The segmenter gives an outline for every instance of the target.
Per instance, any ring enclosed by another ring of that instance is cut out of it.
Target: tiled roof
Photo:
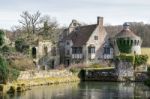
[[[65,39],[68,40],[72,40],[74,45],[74,46],[79,47],[85,45],[88,40],[95,29],[96,29],[97,25],[95,23],[94,25],[90,25],[82,26],[76,28],[75,31],[74,31],[68,35]]]
[[[131,30],[127,30],[123,29],[122,31],[115,35],[117,36],[114,37],[119,38],[125,37],[136,38],[140,38],[138,36],[134,34]]]

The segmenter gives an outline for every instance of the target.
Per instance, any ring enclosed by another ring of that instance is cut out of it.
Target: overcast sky
[[[14,25],[18,25],[18,19],[20,18],[20,14],[24,11],[26,10],[33,13],[34,12],[38,10],[44,15],[44,14],[48,14],[52,17],[56,17],[57,21],[59,22],[60,26],[64,26],[62,25],[68,26],[70,22],[72,19],[76,19],[79,21],[90,24],[91,23],[96,23],[96,20],[97,16],[103,16],[104,18],[104,24],[123,24],[123,22],[126,22],[131,21],[131,22],[135,21],[139,22],[143,21],[145,23],[150,23],[150,0],[0,0],[0,28],[9,29]]]

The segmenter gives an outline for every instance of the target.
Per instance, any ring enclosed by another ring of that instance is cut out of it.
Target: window
[[[110,48],[108,47],[104,47],[104,54],[110,54]]]
[[[89,47],[88,49],[88,53],[95,53],[95,47]]]
[[[97,40],[98,40],[98,36],[94,36],[94,39]]]
[[[133,44],[133,40],[131,40],[131,46]]]
[[[73,26],[76,26],[78,24],[74,23],[73,22]]]
[[[70,51],[68,49],[67,51],[67,55],[70,55]]]
[[[75,54],[81,54],[82,52],[82,47],[73,47],[72,49],[72,53]]]
[[[70,44],[67,40],[66,44],[69,45]]]

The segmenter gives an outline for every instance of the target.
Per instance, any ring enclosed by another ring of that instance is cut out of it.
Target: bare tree
[[[38,10],[36,13],[32,14],[31,14],[27,11],[23,11],[25,12],[21,12],[23,13],[19,16],[21,16],[21,20],[19,20],[19,23],[21,23],[23,28],[25,29],[28,34],[32,34],[30,33],[35,34],[36,30],[36,27],[39,23],[40,25],[40,18],[41,14]]]
[[[20,24],[21,22],[23,29],[24,27],[25,31],[29,34],[31,33],[31,26],[30,17],[29,19],[30,15],[28,11],[23,11],[25,12],[22,12],[21,16],[20,14],[21,18],[19,21]]]
[[[40,25],[40,18],[41,14],[38,10],[35,14],[31,14],[29,15],[29,19],[31,23],[32,31],[32,32],[34,35],[36,31],[36,27],[39,23]]]
[[[41,18],[41,23],[42,21],[43,25],[41,28],[42,31],[40,32],[44,33],[42,34],[50,38],[51,40],[54,39],[57,34],[57,32],[56,32],[58,28],[58,24],[56,20],[54,19],[56,18],[51,18],[50,16],[46,15]]]

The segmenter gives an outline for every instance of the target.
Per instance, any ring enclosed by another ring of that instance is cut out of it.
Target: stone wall
[[[81,76],[82,80],[89,81],[117,81],[117,76],[115,74],[115,69],[110,69],[98,70],[94,69],[96,70],[93,69],[89,70],[82,70],[82,78]]]
[[[60,78],[73,76],[74,75],[70,72],[66,70],[51,70],[47,71],[22,71],[19,76],[18,79],[19,80],[25,80],[36,79],[43,78],[47,78],[52,77],[50,78],[55,78],[59,77]]]
[[[134,75],[134,67],[132,63],[131,62],[119,61],[116,65],[116,75],[118,76],[118,80],[121,81],[128,81],[126,80],[134,81],[135,80]]]

